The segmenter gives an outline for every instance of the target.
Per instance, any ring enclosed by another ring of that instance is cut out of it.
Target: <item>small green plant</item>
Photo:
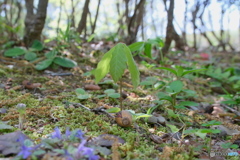
[[[156,89],[160,89],[159,88],[164,86],[165,84],[165,82],[161,81],[159,81],[157,77],[146,77],[146,79],[142,81],[141,81],[140,85],[144,86],[146,88],[152,88],[156,90]]]
[[[129,46],[129,47],[132,53],[133,52],[137,52],[136,53],[141,55],[139,56],[145,57],[152,58],[150,59],[154,59],[157,57],[153,57],[152,53],[152,49],[155,47],[156,49],[160,51],[161,60],[163,60],[163,55],[161,51],[161,49],[164,45],[164,43],[162,39],[160,38],[156,38],[154,39],[149,39],[145,42],[136,42],[130,45]]]
[[[237,149],[240,147],[236,144],[232,144],[231,142],[226,142],[228,143],[225,143],[221,145],[223,147],[221,148],[228,149],[230,148],[231,149]]]
[[[0,133],[3,133],[9,131],[11,131],[15,128],[9,125],[5,122],[0,121]]]
[[[222,132],[220,130],[216,129],[201,129],[201,133],[206,133],[210,135],[209,146],[208,144],[209,150],[209,154],[211,150],[211,148],[212,134],[216,134]],[[207,122],[202,124],[202,126],[206,127],[210,127],[216,125],[220,125],[221,123],[221,122],[214,120]]]
[[[233,95],[233,94],[226,93],[228,94],[223,96],[226,100],[221,102],[223,104],[227,104],[232,106],[237,105],[239,105],[240,103],[240,92],[237,92],[237,93]]]
[[[147,118],[153,116],[151,114],[139,113],[135,113],[135,111],[131,110],[126,110],[128,111],[132,114],[133,118],[134,122],[135,121],[141,118]]]
[[[77,88],[75,91],[76,95],[77,93],[77,98],[81,100],[84,100],[89,98],[93,95],[86,93],[86,91],[85,90],[81,88]]]
[[[78,35],[75,29],[76,28],[71,27],[71,23],[68,23],[68,24],[65,30],[59,29],[58,31],[57,40],[59,43],[58,42],[58,47],[61,48],[69,47],[69,44],[73,42],[73,39],[75,43],[76,42],[80,43],[81,41],[79,34]]]
[[[9,57],[14,57],[24,55],[24,58],[29,61],[33,61],[37,59],[37,54],[34,52],[38,52],[42,50],[43,50],[44,47],[43,46],[41,42],[37,40],[35,40],[32,45],[28,50],[25,50],[19,47],[12,48],[7,50],[4,52],[4,56]]]
[[[186,70],[181,66],[175,66],[175,69],[166,67],[157,67],[157,69],[160,69],[168,71],[172,73],[176,76],[177,79],[179,79],[184,76],[190,73],[204,71],[202,70],[207,70],[205,69],[198,69]]]
[[[134,122],[139,119],[142,118],[147,118],[153,116],[151,114],[139,113],[135,113],[135,111],[131,110],[125,110],[128,111],[133,116],[133,120]],[[116,113],[120,111],[121,109],[117,107],[112,107],[112,108],[105,110],[109,113]]]
[[[169,71],[175,75],[177,79],[177,80],[170,82],[165,88],[166,93],[162,92],[158,92],[156,96],[160,99],[158,100],[165,100],[171,103],[172,109],[172,110],[179,109],[185,109],[185,106],[197,106],[198,104],[194,102],[188,101],[183,101],[178,104],[177,103],[177,97],[181,92],[185,92],[186,94],[193,93],[193,91],[189,90],[183,89],[184,85],[180,78],[190,73],[196,72],[204,70],[205,69],[198,69],[188,70],[184,70],[184,68],[180,66],[176,66],[176,69],[169,68],[165,67],[158,67],[158,69],[161,69]]]
[[[97,83],[106,76],[107,73],[109,72],[111,76],[115,83],[120,80],[120,93],[121,95],[122,91],[121,79],[125,69],[129,69],[133,86],[136,88],[138,86],[139,82],[139,71],[136,64],[135,63],[133,57],[129,48],[123,43],[119,43],[111,49],[103,56],[101,60],[98,64],[96,69],[92,72],[95,76],[95,83]],[[121,102],[121,110],[122,108],[122,99]]]
[[[210,83],[211,86],[216,87],[222,87],[223,84],[226,84],[232,86],[232,88],[236,90],[236,91],[240,91],[239,89],[240,87],[240,75],[238,69],[232,68],[228,68],[224,70],[220,67],[218,67],[210,66],[206,68],[206,71],[202,71],[201,74],[206,75],[216,80]],[[224,88],[223,89],[225,92]]]
[[[120,98],[120,94],[115,92],[115,90],[113,89],[108,89],[103,92],[106,94],[102,95],[98,95],[97,98],[109,97],[114,98]]]
[[[91,146],[92,148],[86,146],[87,141],[82,131],[78,129],[71,131],[67,127],[65,134],[62,134],[59,128],[57,126],[54,130],[54,132],[46,138],[43,138],[39,144],[34,144],[34,142],[24,136],[20,136],[17,141],[20,145],[22,147],[18,147],[16,148],[20,148],[18,153],[14,159],[41,159],[47,154],[57,155],[59,158],[68,159],[92,159],[97,160],[101,157],[95,154],[102,153],[102,151],[97,151],[93,148],[96,146]],[[78,144],[78,146],[75,145]]]
[[[18,105],[17,103],[16,109],[17,107],[17,111],[19,112],[19,129],[23,129],[24,125],[26,110],[26,104],[20,103]]]
[[[37,54],[35,54],[43,50],[43,44],[39,41],[35,40],[33,43],[33,44],[28,50],[24,50],[24,49],[18,47],[6,50],[4,53],[4,56],[10,57],[14,57],[24,55],[24,57],[27,61],[32,62],[39,61],[40,59],[40,62],[36,64],[35,69],[39,70],[43,70],[49,67],[50,65],[55,64],[59,65],[60,66],[68,68],[72,68],[76,66],[77,64],[76,62],[70,59],[60,56],[57,55],[58,52],[55,50],[45,53],[45,56],[38,59]]]
[[[220,130],[216,129],[206,128],[202,128],[204,129],[192,129],[184,130],[184,133],[183,131],[184,136],[191,135],[189,134],[194,134],[205,140],[206,139],[206,144],[208,145],[204,145],[207,149],[209,154],[211,150],[211,148],[212,134],[216,134],[221,132]],[[216,125],[220,125],[221,123],[221,122],[213,120],[202,124],[203,127],[210,127]],[[209,139],[207,139],[206,138],[207,134],[209,134]]]
[[[35,67],[37,70],[43,70],[49,67],[50,65],[55,64],[59,65],[60,66],[68,68],[72,68],[78,65],[77,64],[75,61],[74,61],[65,57],[59,56],[57,54],[58,52],[54,50],[46,53],[45,52],[45,57],[46,59],[38,63]]]
[[[183,101],[178,104],[177,103],[177,95],[179,95],[182,91],[183,93],[183,83],[179,80],[177,80],[172,82],[167,86],[166,87],[166,93],[162,92],[159,92],[158,91],[157,96],[159,99],[160,100],[165,100],[171,103],[172,109],[172,110],[179,109],[185,109],[185,106],[197,106],[198,104],[194,102],[188,101]]]

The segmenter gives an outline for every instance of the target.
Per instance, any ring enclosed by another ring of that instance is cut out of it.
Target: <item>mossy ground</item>
[[[71,130],[79,128],[89,137],[95,137],[104,134],[112,134],[123,138],[126,142],[125,144],[117,147],[117,150],[123,159],[141,159],[148,160],[169,158],[175,160],[180,160],[193,159],[199,153],[193,148],[197,146],[190,146],[183,145],[179,148],[179,144],[175,142],[158,144],[154,143],[149,137],[148,131],[153,129],[155,134],[160,136],[164,132],[170,132],[165,126],[156,127],[139,120],[136,123],[147,132],[139,132],[133,127],[123,128],[117,125],[114,120],[103,114],[96,114],[83,108],[72,107],[71,105],[66,105],[66,102],[75,103],[80,103],[91,109],[97,108],[102,105],[115,106],[119,106],[119,99],[114,99],[107,97],[99,99],[95,96],[102,94],[104,89],[98,91],[87,91],[94,96],[85,100],[78,99],[75,93],[75,88],[84,88],[85,84],[93,83],[94,77],[90,76],[84,76],[84,73],[97,66],[88,61],[79,59],[79,66],[73,69],[64,69],[58,68],[57,71],[68,72],[74,73],[72,76],[51,76],[46,74],[42,71],[30,70],[25,70],[24,67],[10,69],[4,65],[0,65],[0,82],[3,86],[0,90],[0,107],[7,109],[6,113],[1,113],[1,121],[8,121],[8,125],[14,126],[17,131],[18,119],[19,115],[15,108],[18,103],[24,103],[27,107],[23,132],[32,139],[37,141],[54,131],[53,130],[57,125],[63,132],[68,126]],[[147,109],[151,107],[151,98],[147,98],[140,100],[132,100],[127,98],[123,101],[124,109],[131,109],[138,113],[146,113]],[[148,95],[153,95],[157,91],[151,88],[147,89],[143,87],[136,89],[126,87],[122,88],[128,93],[133,93],[140,97],[145,97]],[[188,87],[196,90],[198,96],[194,100],[198,99],[201,94],[209,94],[211,92],[202,88],[206,88],[204,79],[198,79],[190,85]],[[36,89],[25,89],[22,85],[23,80],[31,80],[32,83],[41,83],[41,87]],[[176,123],[180,120],[168,117],[167,111],[167,106],[159,106],[159,112],[169,120]],[[142,77],[147,76],[157,76],[161,79],[165,78],[159,76],[162,72],[153,72],[143,67],[143,73]],[[185,122],[194,122],[193,119],[185,114],[182,119]],[[123,78],[125,82],[129,83],[128,72]],[[111,159],[111,156],[100,155],[107,159]],[[11,132],[15,130],[4,130],[2,133]],[[204,96],[206,101],[210,97]],[[107,85],[105,89],[109,89]],[[202,80],[203,84],[199,83]]]

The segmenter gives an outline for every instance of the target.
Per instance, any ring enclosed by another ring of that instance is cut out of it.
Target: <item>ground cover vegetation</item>
[[[97,39],[94,34],[80,38],[81,34],[87,27],[79,25],[76,30],[71,26],[73,22],[69,23],[65,30],[60,30],[55,38],[40,38],[45,19],[42,19],[48,3],[44,1],[34,15],[39,21],[30,24],[29,2],[26,6],[28,11],[25,22],[25,37],[20,37],[17,32],[20,28],[8,25],[6,17],[0,19],[5,25],[1,26],[4,38],[0,43],[0,158],[25,159],[33,159],[102,160],[109,159],[118,160],[122,159],[133,160],[163,160],[222,159],[238,160],[240,153],[240,81],[239,52],[216,51],[201,52],[168,46],[169,35],[165,38],[156,37],[143,41],[137,41],[134,30],[128,30],[132,36],[126,37],[116,34],[123,39],[118,42],[110,38],[102,40]],[[89,0],[85,0],[82,14],[89,14],[88,7]],[[138,1],[136,14],[144,7],[145,1]],[[4,1],[3,4],[18,8],[19,2],[12,1],[11,5]],[[168,15],[174,2],[170,0]],[[86,19],[82,18],[80,24],[86,24]],[[129,28],[134,28],[133,24],[129,23]],[[195,42],[193,48],[197,49]],[[91,24],[93,30],[95,24]]]

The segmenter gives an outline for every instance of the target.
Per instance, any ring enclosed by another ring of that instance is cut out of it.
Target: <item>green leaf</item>
[[[168,115],[171,117],[176,118],[179,116],[173,112],[174,111],[170,109],[166,110],[168,111]]]
[[[32,52],[27,52],[24,56],[25,59],[29,61],[32,61],[36,59],[37,57],[36,53]]]
[[[196,95],[196,92],[192,90],[186,89],[181,90],[186,93],[188,96],[192,95],[192,96]]]
[[[175,125],[167,124],[166,124],[171,130],[174,134],[175,133],[179,131],[179,130]]]
[[[196,129],[186,129],[188,130],[184,130],[184,134],[187,134],[194,133],[198,130]]]
[[[107,96],[105,95],[97,95],[96,99],[97,98],[102,98]]]
[[[147,110],[147,114],[150,114],[148,115],[152,114],[155,109],[158,108],[159,105],[155,105],[157,106],[151,107]]]
[[[172,97],[169,96],[162,92],[158,92],[157,95],[157,96],[159,99],[160,100],[166,100],[171,102],[172,104],[173,99],[172,101]]]
[[[233,81],[240,80],[240,76],[232,76],[228,79],[231,83]]]
[[[74,61],[70,59],[63,57],[55,57],[53,62],[63,67],[69,68],[73,68],[73,67],[77,66],[77,63]]]
[[[135,118],[136,116],[135,120],[139,119],[140,118],[147,118],[152,116],[152,115],[141,113],[137,113],[139,114],[135,114]]]
[[[121,43],[119,43],[112,49],[114,49],[112,53],[112,57],[110,63],[110,74],[112,77],[115,83],[116,82],[117,82],[122,76],[124,72],[124,71],[127,67],[126,62],[127,64],[127,60],[125,52],[125,48],[127,48],[125,44]]]
[[[196,131],[195,134],[196,135],[203,139],[205,139],[207,134],[207,133],[202,132],[203,129],[200,129]]]
[[[52,51],[45,53],[45,57],[49,58],[47,59],[51,59],[55,58],[55,57],[57,53],[54,49],[53,51]]]
[[[41,150],[36,150],[31,154],[34,156],[40,156],[45,154],[46,152],[46,151],[39,149]]]
[[[106,80],[102,81],[104,82],[99,82],[99,84],[106,84],[113,85],[114,84],[113,80],[108,79]]]
[[[106,112],[111,113],[116,113],[120,111],[121,109],[117,107],[112,107],[114,108],[107,109]]]
[[[176,70],[172,69],[173,68],[161,67],[157,67],[157,69],[161,69],[169,71],[175,75],[176,77],[178,75]]]
[[[237,104],[238,104],[236,101],[232,100],[228,100],[220,102],[223,104],[234,104],[232,105]]]
[[[180,77],[182,76],[183,72],[184,68],[183,70],[183,67],[179,66],[176,66],[177,72],[177,76]]]
[[[32,46],[30,47],[31,51],[40,51],[44,48],[41,42],[37,40],[34,40]]]
[[[4,56],[11,57],[19,56],[25,54],[25,50],[17,47],[15,48],[9,49],[4,52]]]
[[[233,144],[230,142],[228,142],[223,144],[222,143],[221,147],[227,149],[233,148],[231,149],[237,149],[238,147],[238,145],[237,144]]]
[[[52,64],[53,60],[54,59],[47,59],[43,61],[42,61],[37,64],[35,68],[38,70],[43,70],[50,66]]]
[[[201,133],[220,133],[221,131],[217,129],[201,129]]]
[[[154,82],[150,81],[145,80],[145,81],[140,82],[140,85],[147,85],[145,86],[149,85],[153,85],[153,83]]]
[[[87,40],[87,42],[91,42],[94,38],[96,35],[97,34],[91,34]]]
[[[194,69],[192,70],[184,71],[182,75],[183,76],[190,73],[195,72],[203,71],[207,69]]]
[[[87,99],[91,97],[91,95],[87,94],[83,94],[85,95],[80,95],[76,97],[79,99],[83,99],[81,100],[86,99]]]
[[[92,96],[90,94],[86,94],[86,91],[85,90],[81,88],[77,88],[75,91],[77,95],[77,98],[82,100],[90,98]]]
[[[180,92],[181,91],[183,87],[183,83],[179,80],[175,81],[174,81],[169,84],[170,89],[174,92]]]
[[[84,76],[88,77],[92,75],[92,73],[93,72],[89,71],[82,74],[82,76]]]
[[[223,124],[219,121],[213,120],[212,121],[208,121],[208,122],[202,124],[202,126],[207,126],[207,127],[215,125],[218,125]]]
[[[108,96],[112,98],[120,98],[120,94],[118,93],[109,93]]]
[[[151,54],[152,45],[149,43],[145,43],[144,48],[144,52],[147,57],[152,58],[152,52]]]
[[[4,123],[0,122],[0,130],[8,129],[12,130],[10,129],[14,129],[15,128],[11,126]]]
[[[161,39],[160,38],[159,45],[161,48],[164,47],[164,41]]]
[[[174,107],[174,108],[179,109],[185,109],[187,108],[182,105],[177,105],[175,106]]]
[[[112,56],[112,52],[113,52],[115,48],[113,48],[106,53],[104,55],[101,60],[98,64],[96,69],[93,73],[95,77],[95,83],[98,83],[101,79],[105,77],[105,76],[109,71],[110,65],[109,65],[111,61]]]
[[[144,42],[136,42],[128,46],[131,52],[140,51],[144,46]]]
[[[24,139],[24,145],[29,147],[34,145],[34,144],[30,139],[26,139],[25,141]]]
[[[221,77],[225,78],[225,79],[229,78],[229,77],[231,73],[232,72],[228,71],[223,73],[222,73]]]
[[[190,101],[182,101],[182,103],[181,101],[179,105],[186,106],[198,106],[198,103]]]
[[[77,95],[82,95],[86,93],[84,89],[81,88],[77,88],[75,91]]]
[[[99,62],[97,67],[95,71],[93,72],[95,76],[95,82],[98,83],[110,70],[110,76],[111,74],[113,80],[116,82],[121,78],[128,64],[128,69],[129,69],[133,85],[136,88],[139,83],[139,72],[136,65],[134,61],[130,50],[126,45],[122,43],[118,43],[118,44],[105,54],[100,62]]]
[[[132,83],[135,89],[139,84],[140,82],[140,74],[137,66],[133,58],[129,48],[124,44],[125,45],[124,52],[125,50],[125,54],[127,58],[127,63],[128,67],[131,77]]]
[[[115,90],[113,89],[108,89],[103,92],[107,94],[114,93],[115,93]]]

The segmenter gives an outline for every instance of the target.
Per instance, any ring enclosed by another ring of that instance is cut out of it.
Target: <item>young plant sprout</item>
[[[18,103],[16,107],[17,109],[18,113],[19,111],[19,129],[23,129],[24,125],[25,116],[26,110],[26,104],[20,103],[19,104]]]
[[[131,52],[129,48],[126,44],[122,43],[119,43],[115,46],[104,55],[101,60],[98,64],[96,69],[94,70],[95,80],[96,83],[100,82],[100,80],[104,78],[108,72],[109,72],[111,76],[115,83],[118,81],[120,82],[120,95],[122,95],[122,76],[124,72],[124,70],[128,68],[130,72],[132,83],[135,89],[138,85],[140,80],[139,75],[140,74],[137,66],[134,60]],[[122,98],[120,98],[120,101],[121,111],[123,107],[122,104]]]

